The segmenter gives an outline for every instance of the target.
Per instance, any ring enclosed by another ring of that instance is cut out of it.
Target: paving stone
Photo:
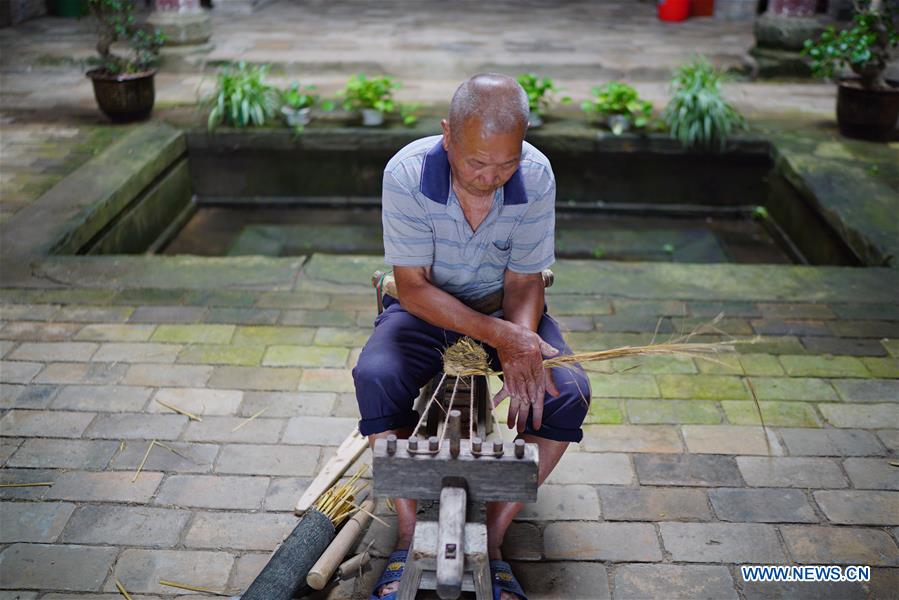
[[[60,306],[56,304],[4,304],[0,308],[0,312],[5,320],[16,321],[48,321],[59,312]]]
[[[43,409],[48,408],[59,389],[57,385],[30,385],[0,384],[0,408],[10,408]]]
[[[829,380],[816,378],[776,377],[753,377],[752,381],[758,400],[796,400],[809,401],[813,400],[828,401],[834,401],[839,400]]]
[[[575,348],[579,351],[601,350],[624,346],[635,346],[648,344],[653,342],[654,338],[651,332],[641,333],[611,333],[589,332],[563,332],[564,336],[570,347]]]
[[[83,327],[73,338],[77,341],[129,342],[143,342],[148,341],[156,327],[155,325],[117,324],[90,324]]]
[[[608,399],[592,398],[584,422],[586,424],[621,424],[624,420],[624,416],[618,399]],[[353,396],[350,406],[351,411],[348,415],[359,416],[358,405]]]
[[[653,374],[658,373],[697,373],[696,367],[689,358],[674,356],[633,356],[609,360],[584,363],[584,368],[589,371],[607,373]]]
[[[168,547],[176,545],[179,541],[180,535],[191,515],[190,511],[153,508],[145,506],[86,505],[78,508],[75,512],[62,535],[61,541],[68,543],[95,544],[126,546],[145,546]]]
[[[765,318],[751,321],[752,328],[756,333],[766,335],[799,335],[806,336],[827,335],[832,334],[826,323],[822,321],[804,320],[790,320]]]
[[[211,324],[185,324],[183,325],[159,325],[152,336],[150,341],[157,342],[203,344],[228,344],[231,340],[236,329],[235,325]]]
[[[293,346],[275,345],[268,348],[262,361],[262,365],[275,367],[286,366],[313,367],[341,367],[345,366],[349,353],[348,349],[344,348],[324,346]]]
[[[862,430],[840,429],[814,429],[798,428],[796,429],[780,429],[779,433],[791,455],[800,456],[879,456],[885,454],[874,433]]]
[[[864,428],[875,429],[885,425],[899,423],[899,405],[893,404],[817,404],[818,408],[828,422],[836,427],[853,428]]]
[[[340,393],[349,392],[353,392],[355,388],[350,370],[346,369],[316,368],[304,369],[299,386],[299,391],[334,392]]]
[[[536,564],[526,563],[512,563],[512,569],[523,588],[527,590],[528,598],[535,600],[568,600],[574,598],[589,598],[593,600],[610,599],[608,578],[605,566],[592,563],[541,562]]]
[[[62,590],[98,591],[115,559],[118,549],[108,547],[71,546],[25,543],[8,545],[0,554],[0,588],[17,588],[45,590],[49,589]]]
[[[607,300],[600,297],[583,295],[565,294],[549,294],[546,301],[548,312],[553,315],[583,315],[610,314],[612,311],[611,303]]]
[[[358,404],[355,393],[343,393],[341,394],[335,394],[337,401],[331,413],[332,416],[345,417],[360,418]],[[598,400],[591,400],[591,406]],[[587,419],[590,416],[588,412]],[[585,418],[585,423],[588,421]]]
[[[279,439],[285,423],[283,419],[272,419],[263,416],[249,421],[243,418],[210,416],[205,418],[201,422],[191,421],[182,439],[189,441],[235,443],[243,442],[258,443],[276,443]]]
[[[899,339],[881,339],[881,344],[885,349],[889,355],[895,358],[899,358]]]
[[[72,323],[46,323],[24,322],[8,322],[0,331],[0,338],[10,340],[24,340],[38,342],[51,342],[68,340],[80,330],[83,325]]]
[[[595,488],[588,485],[542,485],[538,490],[538,499],[536,503],[526,504],[515,518],[521,520],[547,521],[586,520],[598,520],[600,515],[600,507]]]
[[[88,502],[97,501],[146,503],[153,495],[163,477],[162,473],[142,470],[136,480],[132,482],[135,472],[102,472],[68,471],[61,472],[55,480],[54,484],[47,492],[45,498],[52,499]]]
[[[294,476],[309,476],[314,474],[318,463],[319,453],[318,448],[288,447],[281,445],[265,445],[231,444],[223,447],[216,463],[215,473],[259,475]]]
[[[572,560],[650,561],[661,561],[662,557],[654,526],[650,524],[634,523],[554,522],[548,524],[544,532],[544,541],[545,555],[547,559]]]
[[[816,502],[829,521],[838,524],[875,525],[899,525],[899,492],[864,490],[821,490],[813,493]]]
[[[24,440],[20,438],[0,438],[0,466],[3,466],[16,450],[20,447]]]
[[[51,363],[34,380],[38,383],[109,385],[119,383],[125,376],[129,368],[128,364],[110,363]]]
[[[890,321],[872,320],[838,320],[827,323],[827,326],[833,334],[840,337],[863,338],[868,338],[899,337],[899,323]]]
[[[899,566],[899,549],[889,535],[882,531],[870,528],[832,527],[816,525],[789,525],[779,527],[787,548],[794,561],[800,564],[810,564],[819,565],[836,564],[843,565],[847,564],[877,566]]]
[[[850,402],[899,402],[899,380],[879,379],[858,380],[854,379],[836,379],[831,381],[843,401]]]
[[[246,477],[211,475],[172,475],[166,479],[155,499],[153,504],[220,509],[236,509],[257,510],[261,507],[268,485],[268,477]]]
[[[693,357],[698,371],[703,374],[722,375],[744,375],[743,367],[740,361],[740,355],[736,354],[725,354],[705,357],[707,356],[702,355]],[[776,363],[776,358],[769,355],[762,355],[773,359]]]
[[[705,399],[711,400],[730,399],[751,399],[743,381],[738,377],[707,375],[691,375],[666,374],[655,376],[663,398]]]
[[[9,359],[26,361],[31,360],[48,362],[55,361],[62,361],[79,362],[88,361],[97,349],[99,345],[89,342],[23,342],[10,354]]]
[[[604,518],[609,521],[705,520],[711,519],[711,515],[704,489],[674,488],[601,486],[599,490]]]
[[[633,456],[638,478],[641,484],[646,485],[718,486],[741,486],[742,482],[733,457],[706,455],[663,455],[642,454]]]
[[[11,484],[54,482],[58,476],[59,472],[54,470],[20,469],[8,467],[0,469],[0,483]],[[4,501],[12,499],[33,500],[39,500],[44,498],[49,487],[45,486],[31,486],[27,487],[0,487],[0,498]]]
[[[54,315],[54,320],[64,322],[84,322],[107,323],[118,323],[127,321],[133,311],[133,307],[123,306],[108,307],[88,306],[79,306],[71,305],[61,307],[59,311]]]
[[[885,378],[890,378],[894,379],[899,378],[899,359],[894,358],[872,357],[862,357],[860,359],[874,377]]]
[[[358,423],[357,419],[346,418],[324,417],[303,416],[290,419],[281,441],[285,444],[304,445],[339,445],[354,429]]]
[[[147,450],[150,442],[140,441],[125,443],[124,448],[113,458],[110,469],[125,470],[134,472],[146,457],[144,468],[153,471],[184,473],[208,473],[212,471],[213,464],[219,451],[219,446],[214,444],[200,444],[177,442],[166,442],[164,446],[156,444],[147,456]]]
[[[559,325],[562,331],[594,331],[594,317],[589,315],[557,315],[554,318]]]
[[[634,472],[628,456],[624,454],[573,453],[569,452],[563,455],[559,463],[547,479],[547,483],[564,484],[618,484],[627,485],[634,482]]]
[[[690,301],[687,305],[689,309],[689,313],[695,317],[716,317],[719,313],[723,313],[728,317],[761,317],[762,313],[756,304],[749,302],[732,302],[710,301]]]
[[[632,424],[641,424],[720,423],[722,419],[721,414],[713,401],[694,400],[626,400],[628,419]]]
[[[284,310],[281,316],[281,323],[285,325],[289,325],[319,327],[323,326],[340,327],[356,327],[356,313],[349,311],[317,310]],[[368,327],[372,324],[369,320]]]
[[[854,487],[864,489],[899,490],[899,468],[890,464],[891,460],[875,458],[849,458],[842,463]]]
[[[749,486],[758,487],[836,488],[848,487],[845,477],[835,461],[825,458],[783,457],[755,457],[741,456],[736,459],[740,471]]]
[[[264,309],[244,307],[210,307],[204,318],[204,322],[211,323],[242,325],[272,325],[278,322],[281,312],[275,309]]]
[[[584,437],[580,445],[586,450],[592,452],[639,452],[662,453],[679,453],[684,451],[677,428],[669,426],[592,425],[583,427]]]
[[[826,355],[820,356],[782,355],[779,359],[786,372],[790,376],[829,377],[868,377],[869,375],[863,363],[857,358],[850,356],[830,356]]]
[[[163,414],[157,415],[118,413],[106,413],[98,416],[84,434],[88,437],[109,439],[168,440],[177,440],[188,421],[187,417],[177,414]]]
[[[602,332],[656,332],[659,334],[668,334],[672,333],[676,330],[670,319],[649,315],[625,314],[601,315],[594,318],[596,330]]]
[[[63,409],[81,411],[119,412],[139,412],[147,402],[152,391],[150,387],[130,386],[108,386],[77,385],[61,387],[52,404],[53,409]]]
[[[127,385],[144,385],[154,387],[203,387],[208,380],[212,386],[211,378],[214,374],[213,367],[207,366],[135,364],[129,367],[123,383]]]
[[[116,303],[143,305],[151,305],[170,306],[175,307],[180,304],[185,295],[185,290],[156,288],[129,288],[121,290],[115,298]]]
[[[7,412],[0,420],[0,435],[28,437],[47,436],[76,438],[81,436],[96,415],[92,413],[80,413],[76,412],[27,410],[15,409]]]
[[[181,350],[182,346],[175,344],[143,343],[103,343],[92,360],[99,362],[146,363],[173,363]]]
[[[757,405],[753,402],[731,401],[722,401],[721,405],[729,422],[736,425],[761,425],[758,411],[760,410],[766,426],[805,427],[821,427],[821,422],[812,405],[802,402],[760,401]]]
[[[314,345],[327,346],[340,346],[359,347],[364,346],[373,331],[369,328],[322,327],[318,327],[313,340]]]
[[[743,522],[756,522],[817,523],[819,520],[807,498],[804,491],[793,489],[757,489],[735,488],[717,488],[709,491],[709,498],[719,519],[724,521]]]
[[[262,307],[324,309],[330,301],[327,294],[316,293],[276,292],[264,292],[257,295],[256,306]],[[348,298],[339,296],[334,299],[336,305],[330,307],[337,310],[351,308],[354,303],[353,298]],[[373,293],[366,296],[368,306],[374,303]],[[362,300],[355,302],[355,304],[360,304]]]
[[[183,306],[138,306],[130,317],[129,322],[136,323],[189,324],[201,322],[207,309],[203,307]]]
[[[753,523],[690,523],[664,522],[659,525],[664,546],[674,561],[695,562],[713,562],[755,564],[782,564],[788,561],[780,547],[777,535],[773,526]]]
[[[183,300],[184,304],[193,305],[219,306],[230,307],[247,307],[252,306],[255,301],[256,295],[253,291],[245,290],[188,290],[184,295]]]
[[[316,330],[312,328],[302,327],[274,326],[237,326],[231,343],[235,345],[265,346],[274,345],[311,345]]]
[[[116,442],[91,441],[85,440],[62,440],[42,438],[32,438],[25,441],[8,462],[8,466],[32,468],[76,468],[100,470],[104,469],[120,445]]]
[[[867,586],[870,591],[870,595],[866,598],[877,599],[888,599],[899,586],[899,569],[879,568],[873,568],[871,574],[871,580]]]
[[[626,314],[636,316],[671,316],[675,317],[687,315],[686,303],[678,300],[636,300],[614,299],[612,302],[615,314]]]
[[[248,417],[263,409],[265,417],[323,416],[330,415],[335,404],[337,394],[328,392],[321,393],[311,392],[245,392],[243,401],[237,414],[241,416]],[[353,407],[357,406],[353,396]]]
[[[16,346],[17,342],[10,340],[0,340],[0,358],[5,356]]]
[[[296,390],[304,373],[302,369],[296,368],[239,367],[224,366],[216,367],[209,380],[209,387],[267,391],[289,391]]]
[[[887,448],[890,451],[894,453],[899,453],[899,429],[886,429],[876,432],[881,441]]]
[[[836,316],[829,306],[822,304],[800,303],[791,304],[759,303],[758,307],[763,316],[767,318],[806,319],[818,319],[822,320],[835,319]]]
[[[105,586],[108,591],[115,591],[114,579],[118,579],[129,592],[171,594],[173,589],[159,584],[160,579],[181,582],[189,582],[194,586],[218,590],[224,588],[235,558],[228,552],[134,549],[126,549],[120,555],[111,578]]]
[[[8,361],[0,361],[0,379],[5,383],[10,383],[27,384],[40,372],[44,365],[41,363],[30,362]]]
[[[703,454],[769,454],[769,449],[764,430],[759,427],[745,427],[702,425],[686,425],[681,428],[689,452]]]
[[[886,356],[886,352],[880,343],[876,339],[831,337],[801,337],[802,343],[809,352],[817,354],[827,354],[851,356]]]
[[[265,511],[269,512],[276,511],[293,511],[299,499],[312,480],[311,478],[272,478],[265,500]]]
[[[589,379],[593,398],[602,398],[606,397],[619,398],[659,398],[659,390],[652,375],[624,375],[587,372]]]
[[[0,591],[0,600],[36,600],[38,592],[12,591]],[[63,598],[58,594],[50,594],[43,597],[53,600],[78,600],[78,596],[68,596],[68,598]]]
[[[29,542],[55,542],[75,509],[75,505],[67,503],[7,502],[2,502],[0,506],[0,543]]]
[[[615,598],[688,598],[710,600],[737,599],[738,595],[734,588],[733,581],[727,568],[723,566],[699,565],[643,564],[625,564],[617,567],[614,578]]]
[[[241,366],[256,366],[261,364],[265,350],[264,346],[238,346],[211,344],[199,344],[186,347],[178,356],[178,362],[188,364],[207,364]]]
[[[847,303],[843,304],[834,304],[830,306],[832,310],[840,319],[868,319],[899,320],[899,308],[894,304],[876,303],[872,304],[864,303]]]
[[[784,370],[776,356],[765,354],[743,354],[738,355],[744,374],[751,376],[776,376],[784,374]]]
[[[802,355],[807,353],[807,349],[796,336],[785,336],[733,336],[735,341],[742,342],[734,347],[736,353],[743,354],[795,355]],[[694,337],[694,341],[702,341]]]
[[[206,513],[201,512],[195,515],[184,539],[185,546],[191,548],[257,550],[270,550],[276,547],[291,531],[297,524],[296,516],[289,514]]]
[[[230,585],[231,589],[245,590],[252,583],[268,562],[271,557],[271,552],[264,553],[250,553],[244,554],[238,558],[235,565],[232,570]]]
[[[147,412],[170,414],[174,411],[163,404],[167,404],[201,417],[208,415],[235,415],[243,397],[243,392],[236,390],[215,390],[199,388],[164,388],[158,390],[152,402],[147,407]]]
[[[804,581],[800,583],[794,582],[743,582],[742,587],[746,600],[753,600],[787,599],[794,600],[817,600],[821,598],[838,598],[842,600],[866,600],[869,596],[864,584],[852,582],[818,582]],[[880,596],[872,596],[876,599]]]

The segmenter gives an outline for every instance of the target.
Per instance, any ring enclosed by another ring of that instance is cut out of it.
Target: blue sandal
[[[507,562],[500,560],[491,560],[490,563],[493,591],[493,600],[500,600],[502,591],[505,591],[516,595],[522,600],[528,600],[521,586],[512,572],[510,566]]]
[[[396,590],[383,596],[379,596],[377,592],[385,585],[389,583],[401,580],[408,554],[408,550],[396,550],[389,556],[386,567],[374,588],[369,600],[395,600],[397,594]]]

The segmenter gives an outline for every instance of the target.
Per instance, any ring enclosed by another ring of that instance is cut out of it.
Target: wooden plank
[[[368,446],[368,440],[359,433],[358,429],[354,429],[352,433],[342,442],[336,453],[319,473],[304,492],[295,507],[295,514],[302,516],[317,500],[323,493],[342,477],[346,471],[358,458]]]
[[[466,520],[466,493],[463,488],[446,486],[441,492],[436,561],[436,590],[440,598],[458,598],[461,593],[462,582],[464,570],[464,528]]]

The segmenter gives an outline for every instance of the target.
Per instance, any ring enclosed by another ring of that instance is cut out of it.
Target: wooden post
[[[461,592],[465,553],[464,542],[464,531],[466,520],[466,509],[467,495],[464,488],[447,486],[441,490],[440,500],[437,552],[436,561],[436,590],[439,597],[445,600],[453,600],[459,597]]]

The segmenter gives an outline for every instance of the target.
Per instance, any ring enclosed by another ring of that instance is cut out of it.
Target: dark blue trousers
[[[409,313],[393,298],[385,296],[385,310],[376,319],[374,332],[363,349],[353,371],[357,400],[361,416],[359,428],[361,434],[367,435],[416,425],[420,417],[413,404],[423,386],[442,369],[442,351],[460,339],[461,334],[434,326]],[[557,398],[546,392],[541,430],[533,430],[531,415],[527,420],[526,433],[556,441],[579,442],[583,435],[581,427],[589,407],[590,397],[589,381],[580,364],[553,368],[553,377],[560,394]],[[558,323],[544,311],[537,333],[547,342],[564,354],[572,353],[564,340]],[[500,369],[497,353],[494,348],[485,345],[492,369]]]

